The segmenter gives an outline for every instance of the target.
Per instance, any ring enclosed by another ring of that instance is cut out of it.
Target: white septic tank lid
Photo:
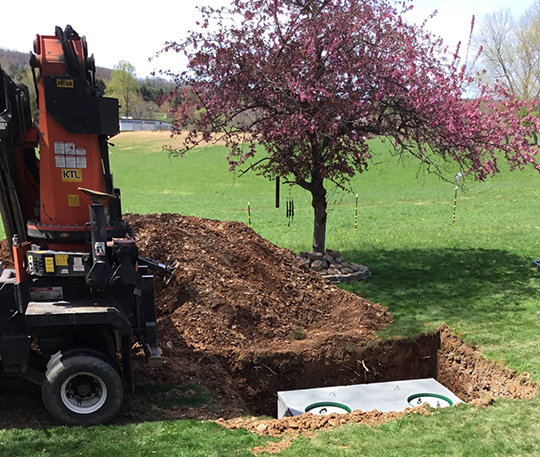
[[[428,405],[434,408],[448,407],[462,402],[456,395],[432,378],[419,379],[355,385],[316,388],[278,392],[278,418],[303,414],[307,412],[320,415],[335,414],[344,414],[356,410],[366,411],[377,410],[381,412],[402,411],[410,407]]]

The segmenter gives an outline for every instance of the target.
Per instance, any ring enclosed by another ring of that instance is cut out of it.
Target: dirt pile
[[[8,269],[14,267],[11,251],[8,243],[6,239],[2,239],[4,240],[0,240],[0,260],[2,263],[3,267]]]
[[[246,418],[238,418],[227,420],[219,419],[217,423],[229,429],[234,429],[243,428],[260,435],[279,436],[286,434],[295,435],[306,431],[321,430],[349,423],[360,423],[366,425],[379,425],[383,423],[400,419],[406,415],[416,413],[416,414],[425,415],[431,413],[428,409],[420,405],[419,407],[409,408],[404,411],[398,412],[381,412],[376,410],[365,412],[358,410],[345,414],[340,414],[318,415],[307,413],[297,416],[289,417],[285,417],[281,419],[260,419],[256,417]]]
[[[329,284],[316,273],[301,265],[293,252],[278,247],[263,239],[243,223],[228,221],[224,222],[170,214],[130,215],[125,217],[134,229],[141,254],[167,263],[178,262],[177,270],[167,286],[162,277],[155,277],[160,345],[165,363],[159,370],[149,369],[141,357],[135,359],[138,382],[203,383],[220,405],[217,409],[181,409],[168,411],[165,416],[169,419],[187,417],[203,418],[234,417],[257,409],[253,403],[258,401],[259,386],[252,387],[235,375],[235,362],[250,361],[260,355],[281,353],[310,355],[316,359],[338,340],[368,341],[375,337],[375,333],[391,323],[391,316],[384,308]],[[272,368],[262,368],[271,374]]]
[[[232,352],[280,351],[293,341],[304,348],[324,344],[329,338],[349,336],[368,340],[392,321],[386,309],[327,283],[317,274],[299,263],[293,252],[278,247],[263,239],[244,224],[237,222],[224,222],[170,214],[155,215],[126,215],[127,219],[135,230],[138,245],[143,255],[169,263],[177,260],[178,266],[172,281],[166,286],[161,279],[156,279],[156,299],[162,334],[162,344],[165,355],[179,334],[170,334],[165,322],[170,319],[186,344],[195,350],[200,350],[217,355],[228,355]]]

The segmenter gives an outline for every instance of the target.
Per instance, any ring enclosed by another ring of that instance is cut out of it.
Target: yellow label
[[[54,258],[50,257],[45,257],[45,269],[47,273],[53,273],[55,270],[54,262]]]
[[[68,194],[68,205],[71,207],[79,207],[80,205],[79,195]]]
[[[80,169],[61,169],[62,177],[62,181],[65,182],[81,182],[83,181],[82,174],[82,170]]]
[[[74,88],[74,80],[72,79],[60,79],[60,78],[56,80],[57,87],[62,88],[70,88],[70,89]]]
[[[68,266],[68,255],[62,254],[56,254],[55,257],[55,261],[57,266]]]

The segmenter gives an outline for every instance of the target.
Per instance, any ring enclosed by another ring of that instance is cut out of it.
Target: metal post
[[[357,234],[358,218],[358,194],[356,194],[355,211],[355,215],[354,230],[354,234]]]
[[[456,213],[457,205],[457,198],[458,186],[455,186],[455,190],[454,203],[453,210],[452,225],[455,226]]]
[[[100,203],[92,203],[89,207],[91,227],[91,238],[94,264],[99,261],[101,261],[108,264],[108,259],[106,253],[107,231],[107,226],[104,206]]]

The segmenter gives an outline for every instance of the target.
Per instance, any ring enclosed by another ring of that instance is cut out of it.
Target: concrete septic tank
[[[342,414],[357,410],[367,411],[376,410],[383,412],[402,411],[409,407],[419,406],[425,403],[434,408],[451,406],[462,402],[457,396],[433,378],[387,382],[346,386],[328,387],[278,392],[278,418],[300,415],[306,412],[310,412],[314,414],[330,414],[335,413]]]

